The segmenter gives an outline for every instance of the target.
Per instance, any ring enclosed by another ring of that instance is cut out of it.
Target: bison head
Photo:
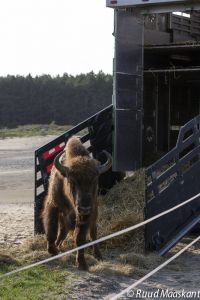
[[[73,199],[74,204],[77,211],[79,215],[84,216],[90,215],[91,211],[92,211],[94,199],[96,198],[98,186],[98,179],[99,175],[107,171],[111,167],[112,161],[111,155],[107,151],[103,151],[107,158],[107,161],[103,164],[101,164],[96,160],[87,155],[74,157],[66,162],[65,157],[65,151],[63,151],[57,155],[54,161],[54,165],[56,169],[60,172],[63,177],[67,178],[68,185],[70,188],[70,193]]]

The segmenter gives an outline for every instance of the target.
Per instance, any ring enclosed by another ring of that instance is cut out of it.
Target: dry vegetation
[[[155,254],[145,255],[144,250],[144,229],[142,227],[138,229],[109,240],[100,245],[103,254],[104,260],[100,262],[93,258],[91,249],[86,250],[87,256],[87,260],[90,266],[90,273],[110,275],[117,274],[131,276],[143,275],[145,273],[154,266],[157,266],[162,259]],[[144,208],[144,170],[141,169],[132,175],[116,185],[104,196],[99,196],[99,211],[98,236],[101,237],[141,222],[144,218],[143,214]],[[32,262],[44,259],[48,256],[46,249],[46,245],[44,236],[37,236],[32,239],[27,240],[24,244],[17,248],[9,247],[7,251],[13,259],[20,257],[20,264],[32,263]],[[59,264],[64,265],[73,268],[75,261],[75,255],[76,254],[64,257],[58,261],[53,262],[54,265]],[[73,237],[71,234],[66,241],[62,251],[74,248]]]
[[[140,169],[131,176],[116,185],[108,192],[106,196],[100,198],[99,209],[99,220],[98,227],[99,236],[105,236],[109,234],[134,225],[144,220],[145,192],[145,180],[144,170]],[[91,267],[91,272],[109,274],[118,273],[118,274],[131,276],[132,275],[139,276],[147,272],[153,266],[157,265],[161,259],[156,255],[153,254],[149,255],[145,255],[144,250],[144,229],[142,226],[141,228],[119,236],[104,242],[101,246],[106,260],[96,264]]]
[[[100,198],[99,209],[99,221],[98,225],[99,231],[99,236],[104,236],[109,234],[123,229],[136,224],[144,220],[143,212],[144,210],[144,201],[145,197],[144,192],[144,174],[143,170],[139,170],[129,177],[117,184],[108,192],[106,196]],[[133,231],[124,235],[119,236],[106,242],[106,247],[109,249],[118,248],[119,251],[137,251],[141,252],[144,248],[144,236],[143,229],[138,229],[140,230]]]

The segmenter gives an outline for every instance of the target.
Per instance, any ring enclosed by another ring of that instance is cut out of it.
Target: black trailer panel
[[[141,166],[142,158],[142,141],[142,133],[143,81],[143,18],[140,14],[136,14],[131,11],[121,10],[115,12],[115,48],[114,71],[114,86],[113,95],[114,117],[114,154],[113,169],[119,171],[127,171],[132,170]]]
[[[146,169],[146,219],[150,218],[183,202],[200,193],[200,187],[199,183],[200,173],[200,114],[181,128],[176,145],[172,150],[152,165]],[[169,244],[172,248],[178,241],[182,237],[191,230],[191,224],[195,225],[200,220],[200,197],[197,197],[196,199],[184,206],[146,225],[145,237],[146,247],[147,250],[156,250],[163,254],[169,250]]]

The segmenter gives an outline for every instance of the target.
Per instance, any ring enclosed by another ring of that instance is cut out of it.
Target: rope
[[[80,250],[108,240],[110,239],[129,232],[147,224],[157,219],[162,216],[167,214],[187,204],[200,196],[200,193],[183,202],[175,206],[146,220],[140,223],[124,229],[93,241],[70,250],[59,254],[57,255],[38,262],[19,268],[10,272],[4,274],[0,276],[0,279],[25,270],[41,265],[60,258],[66,255],[68,255]]]
[[[182,249],[177,253],[174,255],[169,259],[147,274],[143,277],[138,280],[128,287],[116,295],[111,298],[109,299],[111,300],[115,300],[120,298],[118,297],[120,297],[126,293],[130,292],[132,289],[136,287],[150,277],[167,265],[172,261],[176,259],[178,257],[190,247],[200,240],[200,236],[199,236],[189,244]]]

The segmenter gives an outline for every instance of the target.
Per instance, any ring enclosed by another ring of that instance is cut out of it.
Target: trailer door
[[[113,168],[117,171],[128,171],[133,170],[141,166],[142,156],[142,136],[143,94],[143,19],[142,15],[129,10],[115,10],[115,47],[114,70],[114,88],[113,95],[114,117],[114,155]]]

